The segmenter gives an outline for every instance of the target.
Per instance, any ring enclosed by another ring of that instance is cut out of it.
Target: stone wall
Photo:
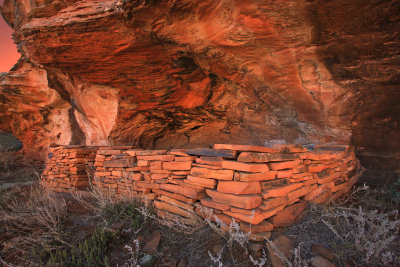
[[[50,148],[46,169],[43,174],[43,184],[57,191],[67,191],[71,188],[85,189],[89,188],[89,180],[102,191],[122,198],[127,197],[146,199],[154,205],[159,216],[169,218],[174,214],[179,216],[186,222],[190,223],[196,220],[196,215],[213,220],[221,220],[228,225],[234,217],[244,231],[251,231],[255,240],[263,240],[275,227],[290,226],[306,207],[308,202],[319,204],[328,202],[348,191],[357,181],[359,174],[359,164],[353,152],[348,146],[338,145],[320,145],[306,148],[298,145],[283,145],[272,147],[263,147],[257,146],[216,144],[213,149],[206,148],[163,150],[143,150],[130,147],[92,147],[66,146]]]
[[[75,188],[83,190],[88,188],[90,184],[89,183],[88,169],[95,160],[97,148],[93,147],[67,146],[58,146],[56,147],[50,147],[46,162],[46,167],[42,175],[42,184],[53,189],[54,191],[61,192],[69,191],[69,188]]]

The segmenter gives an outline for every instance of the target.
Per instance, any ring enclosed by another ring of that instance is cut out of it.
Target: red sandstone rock
[[[284,153],[296,153],[307,152],[307,149],[304,147],[299,146],[301,145],[277,145],[275,146],[281,148],[281,152]]]
[[[209,169],[219,170],[222,169],[220,166],[211,165],[207,165],[203,164],[193,163],[192,165],[193,167],[197,167]]]
[[[99,154],[106,155],[110,155],[121,154],[122,152],[121,150],[113,149],[103,149],[105,150],[100,149],[96,152]]]
[[[282,171],[277,171],[276,174],[276,178],[280,179],[281,178],[286,178],[291,177],[294,173],[294,171],[292,170],[280,170]]]
[[[234,161],[223,161],[221,167],[226,169],[230,169],[239,171],[248,172],[268,172],[269,170],[268,166],[265,164],[257,164],[245,163]]]
[[[194,206],[177,200],[173,198],[171,198],[167,196],[161,195],[158,199],[161,201],[163,201],[170,204],[184,209],[190,211],[194,211]]]
[[[157,161],[174,161],[174,155],[158,155],[140,156],[138,154],[137,159],[140,160]]]
[[[177,214],[175,214],[161,210],[157,210],[157,214],[158,216],[166,221],[172,221],[177,220]],[[191,219],[179,216],[178,215],[179,221],[180,221],[185,224],[190,225],[196,225],[198,222],[197,218],[191,218]]]
[[[277,170],[292,169],[298,166],[301,162],[299,161],[285,161],[281,162],[273,162],[268,164],[269,168],[272,170]]]
[[[135,171],[133,172],[140,171],[148,171],[149,169],[150,168],[146,166],[142,166],[140,167],[127,168],[124,170],[129,171]]]
[[[303,186],[303,183],[294,183],[290,184],[276,188],[270,189],[262,193],[263,198],[275,197],[279,197],[284,195],[294,190]]]
[[[255,213],[258,210],[254,209],[244,209],[232,207],[230,209],[231,212],[239,213],[247,215],[251,215]]]
[[[326,169],[330,168],[330,166],[326,164],[310,164],[312,165],[308,165],[308,167],[307,167],[309,172],[318,172],[316,173],[324,171]]]
[[[257,194],[261,193],[261,187],[259,182],[246,182],[226,181],[219,181],[217,189],[217,191],[224,193],[234,194],[236,195],[253,194]]]
[[[215,179],[189,176],[185,179],[189,171],[178,171],[181,175],[173,175],[178,179],[172,179],[171,170],[159,169],[151,169],[151,172],[145,171],[138,173],[132,172],[134,168],[109,167],[97,167],[98,173],[108,171],[106,176],[99,176],[99,186],[107,193],[116,194],[117,198],[125,195],[151,199],[158,198],[161,202],[155,205],[162,209],[185,217],[184,210],[193,211],[194,207],[186,203],[193,203],[195,198],[200,199],[202,204],[214,208],[210,214],[219,216],[227,222],[232,217],[243,222],[254,223],[259,223],[272,216],[278,218],[286,213],[278,212],[287,205],[291,205],[283,211],[286,211],[303,196],[314,202],[325,202],[338,197],[349,189],[357,181],[358,175],[354,175],[351,179],[341,177],[343,173],[334,172],[332,168],[311,175],[300,168],[295,168],[304,172],[292,174],[290,179],[276,179],[259,182],[225,181],[219,181],[217,191],[207,190],[207,194],[213,199],[207,198],[203,200],[204,192],[204,185],[214,188],[217,182]],[[45,173],[51,179],[62,179],[57,181],[43,182],[53,186],[57,186],[63,190],[67,190],[72,186],[88,186],[88,176],[80,174],[86,161],[83,156],[89,155],[75,150],[74,154],[67,154],[63,157],[54,157],[54,163],[49,163]],[[168,179],[164,178],[143,182],[135,182],[132,177],[136,175],[167,175]],[[331,179],[332,174],[336,185],[332,181],[325,185],[329,190],[318,190],[315,184],[305,183],[309,181],[316,182],[327,178]],[[98,163],[117,159],[120,161],[124,159],[120,154],[102,159],[100,157]],[[234,179],[240,178],[242,174],[257,176],[266,174],[237,172]],[[77,173],[72,176],[62,173],[52,174],[52,170],[56,171],[60,169],[65,170],[69,173]],[[260,206],[259,202],[261,189],[263,189],[263,196],[270,195]],[[171,162],[156,161],[153,167],[167,165]],[[189,164],[192,161],[173,161],[174,165]],[[330,166],[337,166],[336,162],[323,160]],[[306,179],[301,183],[288,183],[292,181],[296,181]],[[78,159],[70,158],[71,155],[77,155]],[[236,196],[232,194],[247,194],[240,196]],[[215,170],[206,169],[208,173]],[[262,236],[253,238],[261,240]],[[187,184],[190,179],[192,184]],[[195,217],[188,219],[193,221]],[[333,195],[331,190],[336,191]],[[176,183],[176,185],[166,183]],[[221,215],[222,211],[226,215]]]
[[[196,217],[194,213],[186,210],[165,202],[155,201],[154,200],[154,204],[157,209],[162,210],[176,214],[191,219],[196,219]]]
[[[238,156],[237,160],[241,162],[257,162],[261,163],[261,162],[282,161],[293,160],[299,157],[298,155],[294,154],[271,153],[261,153],[247,152],[243,152]]]
[[[108,160],[104,162],[103,166],[107,168],[118,167],[133,167],[137,166],[136,161],[135,159],[131,159],[123,158],[125,159]]]
[[[151,170],[162,170],[163,168],[163,162],[161,161],[150,161],[149,168]]]
[[[116,176],[122,176],[122,171],[113,171],[112,170],[111,175]]]
[[[194,149],[190,149],[186,150],[186,153],[190,155],[202,156],[213,157],[217,157],[232,158],[232,159],[236,157],[236,151],[232,150],[222,150],[216,149],[200,148],[196,148]]]
[[[179,157],[175,157],[175,161],[193,161],[197,158],[196,157],[190,156],[177,156]]]
[[[176,193],[172,193],[167,191],[154,189],[152,191],[157,194],[160,195],[164,195],[169,197],[172,198],[179,200],[186,203],[194,203],[195,201],[194,199],[186,197],[180,194]]]
[[[206,197],[208,198],[204,198],[199,202],[205,206],[215,209],[222,210],[227,210],[231,207],[228,205],[227,205],[212,201],[211,198]]]
[[[345,152],[336,152],[336,153],[325,151],[318,151],[314,152],[307,152],[306,155],[306,159],[312,160],[315,161],[321,161],[326,160],[343,158],[345,156]]]
[[[264,147],[260,146],[244,145],[223,144],[222,144],[215,144],[214,147],[214,149],[223,149],[232,150],[243,151],[262,152],[275,153],[279,151],[280,150],[276,148]]]
[[[161,238],[161,234],[160,231],[156,230],[151,234],[151,235],[149,239],[143,249],[144,252],[146,253],[153,254],[157,253],[157,249]]]
[[[165,184],[169,183],[169,180],[165,178],[161,179],[153,179],[152,182],[159,184]]]
[[[188,187],[181,186],[179,185],[165,184],[161,184],[160,187],[160,189],[176,193],[181,194],[190,198],[197,199],[201,199],[204,195],[204,190],[198,190]]]
[[[152,183],[140,182],[135,182],[135,185],[142,188],[149,188],[154,190],[154,189],[156,190],[160,188],[160,186],[161,185]]]
[[[211,188],[211,189],[215,188],[216,184],[217,184],[216,180],[207,178],[201,178],[188,175],[187,178],[188,179],[184,182],[190,183],[196,185],[198,185],[202,187]]]
[[[231,217],[223,214],[218,214],[214,213],[214,210],[210,208],[208,208],[200,204],[196,203],[196,207],[195,212],[200,216],[205,219],[209,219],[214,222],[221,222],[229,226],[233,221]]]
[[[330,182],[341,177],[345,177],[345,174],[341,172],[333,172],[335,173],[328,174],[326,177],[320,178],[317,179],[318,184],[325,184]]]
[[[102,172],[98,171],[100,172],[95,172],[95,176],[98,177],[102,177],[111,175],[111,172]]]
[[[136,154],[137,150],[126,150],[128,151],[124,151],[123,154],[126,154],[130,156],[136,156],[137,152]],[[98,154],[100,153],[98,152],[97,152]]]
[[[75,182],[71,182],[71,185],[74,187],[87,187],[89,186],[89,182],[87,181],[73,181]]]
[[[138,167],[149,166],[149,164],[150,162],[146,160],[139,160],[138,159],[137,164]]]
[[[285,185],[289,184],[289,179],[277,179],[273,180],[265,181],[261,182],[262,191],[266,191],[272,189],[285,186]]]
[[[285,227],[293,224],[298,220],[301,215],[301,213],[305,210],[307,206],[307,202],[299,202],[287,207],[284,209],[278,212],[276,215],[269,219],[275,227]]]
[[[309,179],[311,180],[302,181],[304,185],[311,185],[317,183],[317,180],[315,179]]]
[[[319,195],[329,190],[335,185],[333,184],[335,183],[331,182],[330,183],[322,185],[321,185],[317,187],[311,192],[310,192],[303,197],[302,199],[306,201],[309,201],[315,198]]]
[[[220,180],[232,180],[234,171],[232,170],[213,170],[204,168],[194,167],[191,170],[190,174],[193,176],[196,176],[204,178],[212,178]]]
[[[236,212],[228,211],[224,211],[224,215],[225,214],[250,224],[254,224],[255,225],[259,224],[266,219],[269,218],[274,215],[284,207],[276,207],[276,208],[269,210],[264,211],[262,210],[256,209],[253,213],[249,214],[245,214]]]
[[[313,266],[318,266],[331,267],[335,267],[336,265],[331,262],[331,261],[324,257],[320,256],[314,256],[311,258],[311,262]]]
[[[269,210],[279,206],[287,205],[289,202],[289,198],[286,196],[281,196],[283,197],[270,198],[263,200],[262,204],[258,207],[262,210]]]
[[[175,175],[180,175],[185,176],[191,173],[189,172],[191,171],[173,171],[172,173]]]
[[[258,242],[262,242],[266,240],[271,238],[272,234],[272,232],[261,232],[259,233],[250,234],[249,236],[249,240],[255,241]]]
[[[298,189],[292,191],[283,196],[279,197],[271,198],[264,199],[262,205],[259,206],[260,209],[265,210],[271,209],[278,206],[290,204],[292,202],[303,196],[308,194],[313,191],[316,190],[317,186],[315,184],[314,186],[310,185],[311,186],[305,186]]]
[[[167,154],[167,150],[138,150],[140,151],[135,151],[135,155],[138,156],[146,156],[159,155],[163,155]]]
[[[332,192],[329,188],[328,190],[322,193],[316,197],[308,201],[314,204],[325,204],[332,200]]]
[[[235,180],[238,180],[244,182],[253,182],[270,180],[275,179],[276,175],[276,171],[267,171],[269,172],[256,173],[236,172],[235,173]]]
[[[318,186],[314,184],[308,185],[304,185],[304,182],[303,184],[304,186],[297,189],[288,193],[287,195],[290,201],[301,197],[317,189]]]
[[[171,175],[170,174],[166,173],[152,173],[151,175],[151,179],[162,179],[167,178]]]
[[[221,166],[223,158],[221,157],[206,157],[202,156],[202,157],[196,159],[196,163],[202,164],[209,165]]]
[[[309,141],[348,142],[353,139],[355,144],[369,149],[399,151],[397,114],[395,108],[399,100],[396,90],[397,61],[391,60],[393,55],[381,51],[397,51],[396,43],[390,42],[397,25],[387,25],[396,20],[397,12],[387,3],[365,1],[350,4],[343,0],[332,2],[303,2],[291,5],[284,1],[249,3],[245,1],[231,2],[223,5],[210,1],[188,6],[183,3],[174,5],[169,1],[147,3],[141,6],[136,2],[123,3],[117,7],[111,0],[98,7],[93,0],[68,2],[6,0],[1,12],[15,31],[15,40],[24,59],[9,73],[1,76],[2,101],[0,107],[2,129],[11,130],[22,140],[26,151],[40,153],[51,143],[70,143],[106,145],[110,143],[126,143],[148,147],[208,145],[218,142],[265,144],[266,139],[286,139],[292,141],[300,137]],[[371,23],[348,22],[349,13]],[[374,14],[381,14],[386,20],[375,19]],[[387,108],[383,112],[378,108],[383,102]],[[119,16],[134,12],[135,16]],[[381,123],[370,123],[375,119]]]
[[[256,233],[267,232],[272,231],[274,227],[271,223],[267,221],[263,221],[262,223],[256,225],[250,224],[244,222],[240,222],[240,227],[243,232],[250,233]]]
[[[170,170],[191,170],[192,162],[193,161],[177,161],[175,162],[163,162],[163,169]]]
[[[289,260],[289,262],[292,260],[293,252],[295,248],[295,242],[286,236],[284,235],[280,235],[273,240],[273,245],[268,242],[267,245],[268,250],[269,254],[269,258],[271,262],[273,267],[286,267],[286,263],[279,254],[282,253],[285,258]]]
[[[255,195],[245,195],[237,196],[223,193],[212,190],[206,189],[206,191],[207,195],[211,197],[213,201],[222,203],[224,204],[233,206],[246,209],[251,209],[256,207],[260,205],[262,201],[262,197]]]
[[[348,184],[348,182],[343,182],[343,183],[336,185],[331,188],[332,193],[335,193],[336,192],[344,189],[347,188]]]

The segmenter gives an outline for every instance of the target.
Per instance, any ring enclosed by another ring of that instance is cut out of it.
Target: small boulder
[[[222,250],[224,246],[222,245],[224,244],[215,244],[214,246],[213,244],[212,251],[214,255],[216,255]]]
[[[312,244],[311,247],[311,255],[316,256],[322,256],[332,261],[333,261],[335,257],[335,253],[331,250],[321,245],[316,244]]]
[[[294,241],[287,237],[288,236],[280,235],[273,241],[271,242],[275,245],[274,246],[267,242],[267,246],[269,254],[273,267],[284,267],[286,266],[286,262],[277,255],[282,254],[290,261],[292,256],[295,245]]]
[[[145,246],[143,249],[143,251],[147,253],[152,254],[156,252],[161,238],[161,234],[160,231],[156,230],[155,230],[150,237]]]
[[[303,212],[306,208],[307,207],[307,203],[302,201],[303,202],[298,202],[292,205],[291,205],[280,211],[274,216],[270,219],[271,223],[276,227],[286,227],[290,225],[292,225],[300,219]]]
[[[149,266],[154,266],[155,262],[156,262],[156,258],[151,255],[147,254],[145,254],[140,260],[140,266],[151,267]]]
[[[321,256],[313,256],[311,260],[312,266],[317,267],[336,267],[332,262],[325,258]]]

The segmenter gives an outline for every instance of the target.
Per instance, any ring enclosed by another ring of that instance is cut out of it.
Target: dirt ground
[[[400,199],[399,194],[400,182],[376,188],[368,188],[360,184],[348,195],[336,202],[326,206],[309,205],[306,211],[297,223],[289,227],[275,230],[269,241],[257,242],[249,240],[248,233],[238,232],[232,224],[226,233],[217,225],[200,219],[197,225],[185,225],[178,219],[169,224],[158,218],[150,207],[136,201],[116,201],[98,194],[86,193],[85,195],[49,192],[40,187],[36,173],[30,169],[21,170],[23,165],[0,169],[3,174],[0,186],[7,183],[12,186],[0,188],[0,261],[3,266],[193,266],[278,266],[276,261],[289,266],[316,266],[316,259],[322,255],[315,253],[315,248],[321,246],[329,252],[321,256],[335,266],[400,266],[400,240],[399,236],[400,222],[398,218]],[[288,237],[292,244],[287,255],[280,253],[289,247],[280,247],[277,243],[278,253],[274,249],[274,242],[283,236]],[[20,184],[27,181],[33,184]]]

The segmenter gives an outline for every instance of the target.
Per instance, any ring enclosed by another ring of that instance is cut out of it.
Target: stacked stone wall
[[[220,220],[228,225],[234,218],[243,230],[252,232],[254,239],[258,240],[267,237],[274,228],[286,226],[294,222],[306,207],[308,202],[317,204],[326,203],[338,197],[349,190],[357,182],[359,165],[354,153],[348,146],[338,145],[321,145],[307,148],[297,145],[286,145],[271,147],[240,145],[216,144],[213,149],[206,148],[162,150],[143,150],[130,147],[61,147],[51,148],[47,162],[47,167],[43,174],[43,183],[57,191],[67,191],[75,187],[81,190],[89,187],[89,181],[103,192],[123,198],[128,197],[150,200],[160,216],[167,219],[174,215],[180,216],[182,220],[188,223],[195,222],[197,215],[214,220]],[[92,175],[82,174],[89,169]]]
[[[66,146],[59,146],[55,147],[50,147],[46,162],[46,167],[42,175],[42,182],[45,186],[49,187],[58,192],[63,192],[67,191],[71,188],[74,188],[83,190],[89,188],[89,178],[87,170],[90,165],[94,163],[96,155],[97,147]]]

